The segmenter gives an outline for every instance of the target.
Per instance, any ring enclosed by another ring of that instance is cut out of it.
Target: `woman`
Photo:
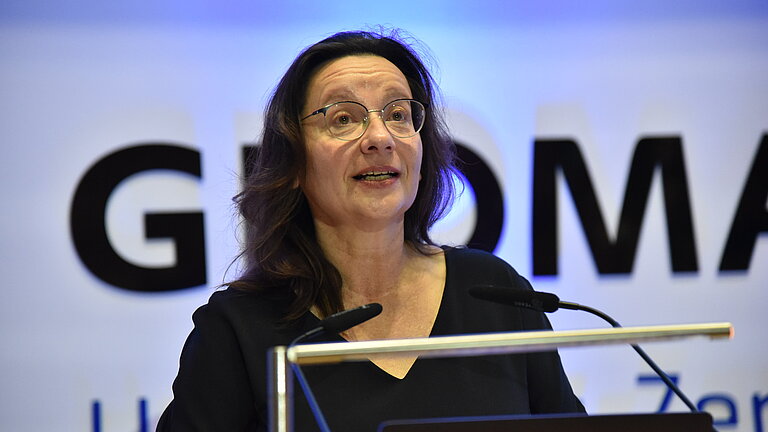
[[[454,151],[436,107],[435,87],[426,67],[408,46],[392,37],[363,32],[339,33],[308,48],[296,59],[279,84],[267,109],[262,144],[245,189],[236,199],[246,227],[245,273],[225,290],[217,292],[194,315],[195,328],[185,344],[174,389],[175,398],[161,418],[158,430],[250,431],[266,429],[266,352],[271,346],[286,345],[332,313],[373,302],[383,305],[383,314],[326,341],[351,341],[550,328],[543,314],[500,306],[470,298],[465,290],[475,283],[530,286],[509,265],[489,254],[474,250],[436,247],[427,231],[446,209],[452,198],[451,176]],[[584,411],[566,379],[556,352],[452,359],[376,358],[368,362],[306,367],[305,374],[333,431],[373,431],[380,422],[389,419]],[[300,392],[296,392],[296,431],[316,430],[316,425]]]

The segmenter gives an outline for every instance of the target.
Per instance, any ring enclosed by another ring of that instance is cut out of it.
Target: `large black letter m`
[[[577,143],[571,140],[535,140],[534,154],[532,234],[533,238],[533,275],[555,275],[558,271],[557,176],[560,168],[570,189],[576,209],[599,273],[604,274],[631,273],[654,172],[658,166],[661,172],[671,263],[673,272],[689,272],[698,270],[686,173],[680,137],[655,137],[641,139],[635,149],[627,182],[617,233],[613,242],[609,237],[592,182]]]

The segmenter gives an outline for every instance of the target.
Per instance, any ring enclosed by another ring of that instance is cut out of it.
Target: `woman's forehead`
[[[310,79],[307,89],[307,104],[316,104],[323,105],[342,100],[350,100],[357,101],[361,97],[376,97],[386,101],[398,98],[408,98],[412,97],[408,81],[400,69],[388,60],[382,57],[371,55],[356,55],[343,57],[330,61],[318,69]]]

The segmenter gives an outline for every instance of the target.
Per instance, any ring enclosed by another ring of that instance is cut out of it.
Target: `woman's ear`
[[[299,170],[298,172],[294,173],[294,179],[292,183],[292,189],[301,189],[303,176],[304,176],[303,172]]]

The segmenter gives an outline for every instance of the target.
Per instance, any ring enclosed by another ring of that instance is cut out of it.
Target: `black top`
[[[537,353],[417,360],[403,379],[394,378],[369,361],[302,367],[332,432],[373,432],[383,420],[441,417],[568,412],[583,412],[584,408],[573,393],[556,351]],[[291,325],[280,324],[280,319],[290,299],[268,294],[247,293],[230,288],[213,294],[208,304],[199,308],[192,316],[195,326],[182,351],[179,372],[173,386],[174,399],[162,415],[157,431],[264,431],[267,427],[266,361],[268,347],[289,344],[294,338],[318,325],[319,320],[309,312]],[[447,273],[443,297],[431,336],[550,329],[550,324],[544,315],[535,311],[496,304],[470,297],[466,290],[475,284],[494,284],[531,290],[530,284],[505,262],[489,253],[470,249],[447,249],[445,255]],[[301,432],[318,430],[300,388],[295,386],[295,431]],[[340,342],[342,338],[334,335],[325,340]]]

